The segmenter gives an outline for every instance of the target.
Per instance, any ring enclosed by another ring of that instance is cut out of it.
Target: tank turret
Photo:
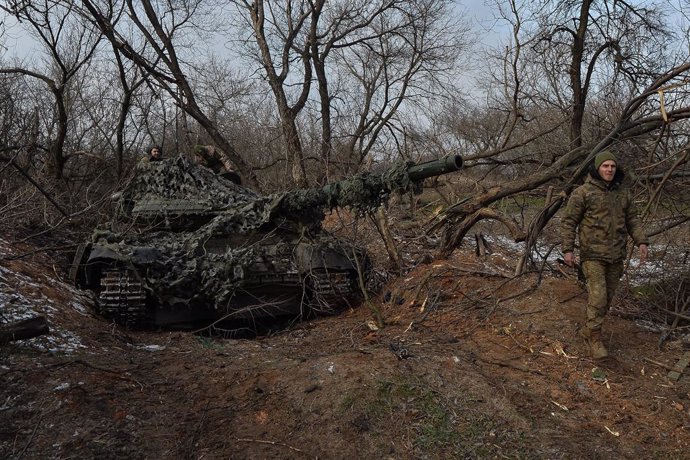
[[[312,312],[330,313],[357,302],[361,295],[360,276],[365,282],[369,275],[369,261],[365,251],[324,231],[320,225],[326,210],[338,207],[351,207],[363,211],[380,206],[391,193],[418,189],[423,179],[461,169],[462,161],[459,155],[419,164],[400,163],[380,174],[363,173],[319,188],[303,189],[263,196],[225,179],[183,157],[139,164],[132,179],[119,196],[115,217],[107,228],[96,230],[89,244],[81,245],[70,272],[77,284],[96,292],[98,310],[105,317],[130,327],[188,327],[223,320],[302,315]]]

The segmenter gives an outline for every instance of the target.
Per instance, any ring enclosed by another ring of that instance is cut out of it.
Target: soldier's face
[[[157,148],[153,148],[150,153],[151,157],[156,159],[161,157],[161,153],[159,149]]]
[[[616,165],[615,161],[611,160],[605,160],[599,167],[598,171],[601,178],[606,182],[612,182],[616,172]]]

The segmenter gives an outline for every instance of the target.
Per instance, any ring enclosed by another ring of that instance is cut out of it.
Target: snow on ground
[[[686,249],[680,248],[674,250],[670,248],[658,248],[652,244],[649,248],[649,258],[644,264],[640,264],[639,255],[639,250],[635,249],[631,257],[627,262],[626,275],[629,279],[631,284],[637,286],[656,280],[682,269],[680,260],[684,258]],[[533,255],[539,264],[546,255],[548,263],[557,263],[558,259],[562,259],[563,255],[558,246],[548,245],[540,241],[536,245]],[[517,243],[509,237],[498,235],[494,236],[486,235],[485,237],[488,242],[512,253],[520,254],[524,252],[525,242]]]
[[[25,268],[31,265],[27,263],[8,264],[7,257],[15,254],[8,242],[0,239],[0,323],[5,324],[26,319],[40,315],[45,316],[48,321],[51,333],[28,340],[14,342],[19,346],[29,347],[44,352],[62,352],[69,353],[85,348],[80,337],[61,326],[65,319],[60,317],[65,311],[66,306],[80,316],[87,316],[89,310],[87,306],[88,300],[83,293],[72,286],[52,276],[48,273],[36,273],[36,277],[18,271],[14,268],[20,265]],[[47,294],[49,292],[63,294],[55,297],[64,298],[69,305],[61,305]]]

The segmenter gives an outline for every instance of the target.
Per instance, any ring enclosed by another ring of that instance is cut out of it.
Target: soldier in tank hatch
[[[143,167],[147,164],[151,162],[157,162],[163,160],[163,151],[161,145],[152,145],[147,147],[145,151],[145,156],[141,157],[137,164],[137,167]]]
[[[580,330],[580,334],[584,339],[590,350],[592,357],[596,359],[608,357],[608,352],[602,341],[602,327],[623,271],[623,267],[629,234],[640,250],[640,263],[644,262],[648,253],[648,241],[630,191],[623,183],[624,173],[618,166],[616,157],[610,151],[603,151],[596,156],[586,181],[572,193],[562,220],[562,250],[566,264],[573,266],[575,258],[573,253],[576,233],[579,239],[582,268],[586,278],[588,293],[588,301],[585,324]]]
[[[163,159],[163,156],[162,147],[158,145],[155,145],[150,147],[147,151],[148,159],[150,161],[159,161]]]
[[[226,179],[236,184],[241,185],[241,178],[237,173],[233,164],[227,156],[219,149],[211,145],[197,145],[194,149],[194,159],[197,164],[204,166],[212,170],[217,174]]]

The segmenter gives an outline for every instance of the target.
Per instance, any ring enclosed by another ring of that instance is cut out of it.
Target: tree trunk
[[[58,180],[62,179],[64,174],[64,168],[66,161],[64,153],[64,146],[67,136],[68,116],[64,101],[64,87],[53,91],[56,100],[57,118],[57,132],[54,139],[49,146],[49,157],[48,162],[50,175],[53,179]]]
[[[572,49],[570,73],[570,82],[573,95],[570,134],[571,148],[576,148],[582,146],[582,128],[587,92],[587,88],[582,85],[582,64],[584,53],[585,44],[591,0],[583,0],[581,7],[578,27],[575,34]]]
[[[297,187],[302,188],[307,187],[308,184],[303,162],[302,147],[297,128],[294,118],[284,118],[282,125],[288,152],[288,159],[290,163],[292,173],[292,177]]]
[[[398,252],[390,230],[387,217],[383,206],[379,206],[374,213],[374,221],[379,232],[384,242],[385,247],[396,272],[400,273],[402,266],[402,261]]]
[[[37,316],[32,318],[11,323],[4,325],[0,325],[0,346],[13,341],[28,339],[49,333],[48,321],[42,316]]]
[[[123,175],[124,159],[124,133],[127,116],[128,116],[132,93],[125,89],[123,99],[120,105],[120,111],[116,128],[116,172],[118,179],[121,179]]]

